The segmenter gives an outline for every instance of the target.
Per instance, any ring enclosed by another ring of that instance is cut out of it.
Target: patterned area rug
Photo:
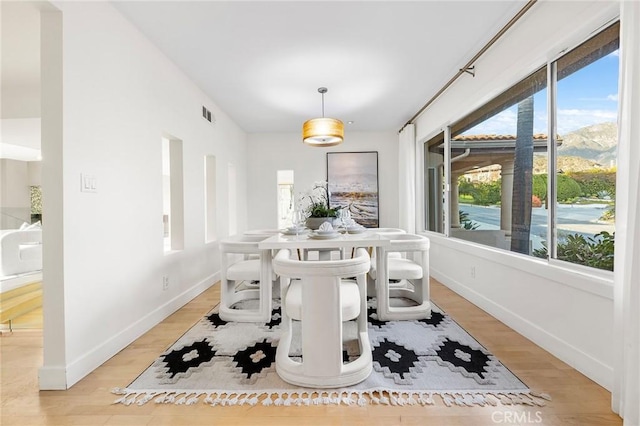
[[[216,307],[189,330],[126,388],[115,388],[112,392],[121,396],[115,403],[142,405],[152,400],[157,403],[194,404],[200,401],[214,405],[286,405],[334,404],[359,405],[374,404],[409,405],[431,405],[436,403],[464,406],[510,404],[543,405],[549,396],[533,392],[495,357],[438,307],[434,305],[431,318],[411,321],[377,321],[374,300],[369,300],[369,333],[373,354],[373,372],[364,382],[347,388],[328,390],[301,388],[284,382],[275,371],[275,354],[280,335],[280,304],[276,299],[271,321],[267,324],[226,322],[220,319]],[[345,360],[358,355],[349,349],[358,346],[346,342]],[[354,324],[347,324],[344,332],[346,337],[355,330]]]

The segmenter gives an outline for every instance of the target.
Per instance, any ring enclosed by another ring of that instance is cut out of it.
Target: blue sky
[[[613,122],[617,121],[618,95],[618,68],[619,58],[617,50],[558,82],[557,103],[558,107],[557,122],[557,130],[560,135],[597,123],[608,122]],[[517,107],[515,105],[469,130],[464,134],[516,134]],[[547,110],[546,103],[547,89],[534,95],[534,133],[547,133]]]

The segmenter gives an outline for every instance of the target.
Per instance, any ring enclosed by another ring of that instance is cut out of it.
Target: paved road
[[[579,233],[590,237],[602,231],[614,232],[614,227],[610,224],[602,224],[597,222],[604,212],[607,206],[596,204],[591,205],[560,205],[558,208],[558,227],[560,232],[564,231],[572,233]],[[460,209],[468,214],[470,220],[480,225],[477,229],[499,229],[500,225],[500,208],[497,206],[491,206],[485,207],[466,204],[460,204]],[[547,216],[548,210],[541,208],[534,208],[532,211],[531,226],[531,233],[534,244],[534,249],[540,247],[540,242],[547,239]]]

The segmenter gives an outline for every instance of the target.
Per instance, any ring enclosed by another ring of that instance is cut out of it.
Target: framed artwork
[[[327,152],[327,178],[329,194],[329,207],[348,207],[352,218],[358,223],[366,227],[375,228],[379,227],[378,171],[378,151],[368,152]]]

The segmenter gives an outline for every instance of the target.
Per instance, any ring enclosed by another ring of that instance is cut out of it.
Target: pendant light
[[[324,147],[329,147],[337,145],[343,142],[344,134],[344,127],[343,122],[337,119],[324,117],[324,95],[329,90],[325,87],[321,87],[317,90],[322,96],[322,117],[308,120],[303,125],[303,130],[302,134],[304,143],[311,146]]]

